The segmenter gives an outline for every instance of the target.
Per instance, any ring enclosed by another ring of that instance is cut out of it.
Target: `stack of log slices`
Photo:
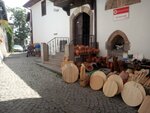
[[[73,62],[69,61],[64,61],[62,64],[62,77],[65,82],[69,83],[73,83],[77,81],[79,77],[79,80],[80,86],[84,87],[88,85],[89,84],[92,90],[98,90],[102,89],[105,96],[109,97],[113,97],[116,95],[121,93],[121,96],[124,102],[128,105],[134,107],[138,106],[141,104],[142,104],[142,108],[139,110],[141,111],[143,110],[143,106],[142,102],[144,101],[145,102],[144,105],[148,101],[144,100],[146,96],[146,93],[144,88],[143,85],[148,86],[150,86],[150,82],[149,84],[150,79],[146,76],[150,73],[148,72],[150,71],[143,69],[140,71],[135,71],[133,72],[128,70],[128,72],[122,71],[119,75],[112,73],[106,76],[107,75],[103,72],[98,70],[99,71],[93,71],[90,77],[88,74],[90,74],[86,72],[86,66],[83,64],[81,64],[81,68],[79,70],[77,67]],[[79,73],[80,70],[80,75]],[[145,112],[140,112],[143,113]]]
[[[148,76],[149,74],[149,70],[147,69],[142,69],[139,71],[134,71],[134,73],[130,73],[129,76],[128,82],[129,81],[135,81],[141,84],[146,87],[150,87],[150,77]]]
[[[149,70],[145,69],[141,69],[140,71],[130,71],[128,70],[129,75],[128,82],[124,84],[124,87],[121,93],[122,98],[123,100],[127,105],[135,107],[135,106],[139,106],[143,101],[146,96],[146,92],[145,91],[144,86],[150,86],[149,81],[149,77],[147,75],[149,74]]]

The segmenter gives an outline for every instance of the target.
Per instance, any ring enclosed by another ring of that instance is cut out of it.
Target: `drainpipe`
[[[97,37],[97,4],[96,0],[94,0],[94,12],[95,10],[94,16],[95,16],[94,21],[95,27],[94,25],[95,29],[95,38],[96,48],[98,48]]]

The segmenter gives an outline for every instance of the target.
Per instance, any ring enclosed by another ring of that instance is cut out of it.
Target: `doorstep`
[[[60,75],[62,75],[61,70],[61,68],[59,66],[53,65],[48,62],[44,62],[44,63],[40,60],[42,59],[36,59],[35,62],[36,64],[47,69]]]

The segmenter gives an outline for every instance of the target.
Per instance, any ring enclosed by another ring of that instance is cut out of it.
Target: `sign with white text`
[[[129,6],[125,6],[127,7],[118,8],[113,10],[113,12],[114,20],[120,20],[127,19],[129,16]]]

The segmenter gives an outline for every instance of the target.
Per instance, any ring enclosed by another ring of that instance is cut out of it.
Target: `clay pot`
[[[80,54],[80,52],[77,48],[75,51],[75,55],[79,56]]]
[[[95,49],[95,51],[98,55],[99,52],[99,49]]]
[[[99,63],[100,62],[100,58],[96,58],[96,63]]]
[[[123,71],[118,75],[122,78],[124,84],[128,81],[129,75],[127,72]]]
[[[86,70],[90,72],[90,71],[94,71],[92,70],[94,69],[92,65],[88,65],[86,68],[85,66]]]

